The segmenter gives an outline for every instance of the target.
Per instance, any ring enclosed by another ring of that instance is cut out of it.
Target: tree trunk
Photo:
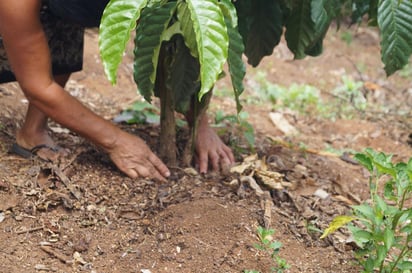
[[[159,155],[166,164],[173,167],[177,166],[177,158],[176,135],[175,107],[174,94],[168,89],[166,84],[167,74],[167,64],[165,63],[167,60],[166,55],[165,48],[163,45],[160,50],[158,72],[157,78],[156,91],[159,96],[161,105],[160,122],[161,129],[160,132],[159,145],[160,143],[159,151]]]

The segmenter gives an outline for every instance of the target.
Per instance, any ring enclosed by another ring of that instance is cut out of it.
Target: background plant
[[[158,123],[160,122],[160,110],[156,106],[145,101],[138,101],[134,103],[129,108],[123,111],[117,116],[114,119],[115,122],[124,122],[130,124]]]
[[[353,117],[355,109],[358,112],[363,113],[367,109],[368,103],[366,98],[363,92],[363,82],[359,81],[356,81],[351,77],[344,75],[342,78],[342,84],[333,89],[331,93],[335,96],[334,108],[337,116],[349,119]]]
[[[283,273],[286,269],[291,268],[287,261],[279,256],[279,252],[282,246],[281,242],[274,240],[273,235],[275,231],[272,229],[267,229],[260,226],[257,229],[257,234],[260,242],[254,245],[256,249],[260,251],[264,254],[270,256],[274,264],[271,268],[270,272]],[[244,270],[244,273],[259,273],[259,271],[253,270]]]
[[[227,0],[111,0],[105,9],[100,27],[99,44],[104,67],[110,81],[115,83],[117,69],[120,63],[132,30],[136,30],[135,41],[135,55],[134,78],[141,94],[150,102],[153,94],[161,98],[161,154],[174,164],[176,160],[174,110],[187,113],[191,105],[193,118],[192,141],[196,136],[196,126],[198,117],[204,112],[210,98],[213,87],[222,74],[223,66],[227,61],[237,104],[237,111],[241,110],[239,97],[243,90],[242,82],[245,72],[242,55],[246,55],[249,64],[257,66],[263,57],[271,54],[284,35],[288,47],[298,60],[308,55],[315,56],[322,53],[322,42],[333,20],[339,20],[343,16],[351,16],[354,22],[360,22],[366,15],[370,25],[379,27],[381,35],[381,54],[387,75],[391,75],[407,63],[412,52],[412,18],[412,2],[408,0],[401,1],[397,0],[312,0],[308,1],[300,0],[238,0],[234,2]],[[189,141],[188,147],[193,147]]]
[[[215,115],[213,127],[218,128],[218,134],[221,135],[227,134],[230,129],[229,139],[229,145],[233,148],[235,155],[247,152],[255,153],[255,136],[254,129],[251,123],[247,120],[249,116],[247,112],[242,111],[237,115],[231,114],[225,114],[223,111],[219,110],[215,112]]]
[[[412,209],[408,203],[410,201],[412,192],[412,157],[408,162],[392,163],[392,156],[376,152],[371,149],[366,149],[364,153],[360,153],[355,156],[358,162],[366,168],[370,173],[369,183],[370,195],[370,200],[360,205],[352,207],[352,216],[340,216],[336,217],[325,231],[321,238],[323,238],[342,226],[346,225],[353,237],[354,241],[359,248],[356,252],[356,257],[366,272],[410,272],[412,269],[412,227],[411,223],[412,219]]]

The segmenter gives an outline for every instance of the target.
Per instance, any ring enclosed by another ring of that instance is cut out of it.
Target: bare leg
[[[37,145],[45,144],[51,147],[56,147],[56,145],[52,139],[49,134],[48,121],[48,117],[42,112],[30,103],[29,104],[28,108],[24,122],[20,130],[16,134],[16,142],[21,146],[26,149],[30,149]],[[67,151],[63,150],[58,153],[45,149],[43,149],[38,152],[38,156],[42,158],[53,160],[57,159],[61,155],[67,154]],[[64,87],[70,77],[70,73],[65,75],[61,75],[55,76],[55,80],[60,86]]]
[[[234,156],[230,148],[224,144],[220,138],[209,124],[207,114],[204,114],[201,118],[198,127],[198,132],[196,141],[195,146],[197,159],[197,163],[199,166],[199,171],[202,173],[206,173],[208,170],[209,164],[214,171],[225,170],[232,165],[235,161]]]

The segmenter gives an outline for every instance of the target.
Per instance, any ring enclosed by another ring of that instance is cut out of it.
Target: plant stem
[[[396,266],[403,257],[407,252],[408,250],[408,246],[409,236],[408,236],[404,246],[401,251],[389,272],[390,273],[394,272],[394,271],[396,267]]]
[[[405,190],[402,195],[402,198],[399,206],[398,207],[401,211],[403,208],[406,197],[407,191]]]
[[[158,73],[156,86],[155,87],[159,96],[161,104],[161,113],[160,122],[161,128],[159,142],[160,142],[159,153],[161,158],[170,166],[176,166],[177,164],[176,132],[176,123],[174,114],[175,110],[175,106],[174,95],[171,90],[167,87],[166,80],[168,71],[166,62],[168,58],[166,58],[167,54],[164,46],[162,46],[160,51],[159,60],[159,64],[157,72]]]

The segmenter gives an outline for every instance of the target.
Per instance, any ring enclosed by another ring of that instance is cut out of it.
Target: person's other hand
[[[223,143],[223,142],[213,129],[209,125],[206,120],[205,122],[204,120],[199,123],[199,128],[195,146],[196,149],[197,163],[199,165],[199,169],[200,173],[207,173],[209,165],[212,167],[213,171],[226,171],[229,167],[235,163],[234,156],[231,149]]]

